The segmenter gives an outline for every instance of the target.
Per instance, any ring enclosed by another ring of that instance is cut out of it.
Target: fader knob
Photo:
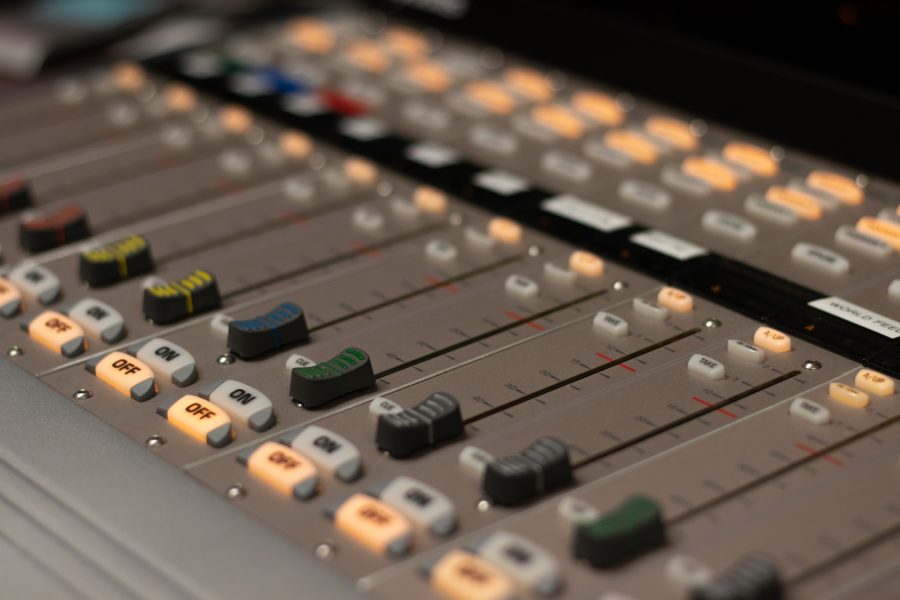
[[[492,498],[497,504],[510,505],[522,502],[545,491],[566,483],[572,479],[572,472],[567,449],[563,443],[551,437],[542,437],[518,454],[494,460],[487,466],[482,484],[483,492]]]
[[[694,589],[690,596],[691,600],[779,600],[783,597],[782,586],[776,566],[765,556],[758,554],[751,554],[741,559],[713,581],[701,587]]]
[[[30,185],[25,179],[15,178],[0,184],[0,215],[6,214],[29,207],[33,204]]]
[[[290,396],[307,408],[317,407],[354,392],[373,386],[376,381],[369,356],[361,349],[349,347],[332,359],[311,366],[294,368],[291,373]]]
[[[308,340],[309,333],[303,310],[297,304],[286,302],[280,304],[270,311],[252,319],[231,321],[228,325],[228,347],[235,354],[245,359],[253,358],[289,345]]]
[[[414,407],[397,412],[379,415],[376,438],[377,446],[395,457],[399,457],[434,444],[441,440],[459,435],[463,432],[464,427],[458,401],[449,394],[438,392],[432,394],[422,402]]]
[[[634,556],[663,543],[665,539],[664,527],[658,505],[652,500],[643,496],[632,496],[614,510],[593,521],[580,525],[576,531],[574,551],[577,558],[586,560],[596,567],[606,567],[618,564]]]

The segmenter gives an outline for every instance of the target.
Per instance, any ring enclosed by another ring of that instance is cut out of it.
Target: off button
[[[214,447],[222,447],[228,444],[233,438],[233,432],[230,419],[224,411],[212,403],[197,396],[191,395],[186,395],[177,400],[157,407],[157,413],[164,417],[175,427],[196,440]]]
[[[153,372],[147,365],[125,353],[117,351],[91,360],[86,363],[85,368],[104,382],[123,394],[139,402],[145,401],[156,395],[157,389]]]
[[[55,352],[69,358],[82,354],[86,348],[83,329],[75,321],[56,311],[49,310],[43,312],[29,322],[23,324],[23,328],[27,331],[30,336],[41,344]]]

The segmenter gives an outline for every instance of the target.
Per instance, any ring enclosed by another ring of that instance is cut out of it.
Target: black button
[[[771,560],[761,554],[751,554],[741,559],[713,581],[693,590],[691,594],[691,600],[781,600],[783,596],[782,586],[776,566]]]
[[[28,207],[33,204],[30,186],[26,180],[22,179],[14,179],[0,185],[0,215],[11,213]]]
[[[290,394],[295,401],[308,408],[317,407],[357,391],[374,386],[375,379],[369,356],[361,349],[349,347],[332,359],[307,367],[297,367],[292,370],[290,389]]]
[[[86,213],[79,207],[72,204],[52,213],[27,216],[20,222],[19,234],[21,247],[29,252],[39,252],[55,248],[90,236]]]
[[[641,553],[664,543],[665,533],[659,508],[653,500],[643,496],[633,496],[624,502],[616,509],[591,522],[580,525],[576,531],[574,552],[577,558],[586,560],[596,567],[607,567],[617,565]]]
[[[210,273],[202,269],[198,269],[186,277],[166,283],[151,286],[144,289],[143,300],[143,313],[149,319],[158,324],[170,323],[220,306],[221,300],[215,277]]]
[[[307,340],[309,333],[303,310],[295,303],[282,303],[267,313],[252,319],[230,321],[228,328],[228,347],[235,354],[244,359],[252,358],[282,347]]]
[[[377,446],[395,457],[399,457],[434,444],[441,440],[462,434],[464,427],[458,401],[449,394],[440,392],[432,394],[422,402],[414,407],[394,413],[380,415],[377,423],[376,442]]]
[[[483,490],[497,504],[510,505],[525,501],[550,489],[569,482],[572,478],[572,472],[566,445],[552,437],[542,437],[520,453],[491,461],[487,466],[482,484]]]
[[[113,284],[131,277],[152,271],[154,264],[149,245],[143,237],[134,235],[127,238],[93,249],[84,251],[80,258],[79,270],[80,278],[93,287],[98,287]]]

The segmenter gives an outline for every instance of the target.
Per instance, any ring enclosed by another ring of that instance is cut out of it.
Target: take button
[[[86,363],[85,368],[104,382],[123,394],[139,402],[145,401],[156,395],[157,389],[153,372],[147,365],[123,352],[118,351],[91,360]]]

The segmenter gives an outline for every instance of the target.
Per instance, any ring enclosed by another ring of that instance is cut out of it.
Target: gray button
[[[759,364],[765,361],[766,357],[764,350],[740,340],[732,339],[727,342],[727,350],[728,354],[749,362]]]
[[[553,284],[561,286],[569,286],[574,284],[577,280],[577,273],[569,269],[564,268],[553,262],[548,261],[544,265],[543,273],[545,279]]]
[[[387,125],[383,121],[369,117],[357,117],[355,118],[346,118],[341,121],[339,125],[339,132],[343,135],[358,141],[367,142],[384,137],[389,133]]]
[[[667,562],[665,568],[666,576],[676,584],[683,591],[688,592],[693,589],[707,584],[712,581],[714,573],[710,568],[695,558],[682,554],[675,554]]]
[[[530,188],[528,181],[510,172],[498,169],[483,171],[474,176],[474,182],[478,186],[503,196],[509,196],[523,192]]]
[[[128,352],[133,355],[153,369],[154,373],[164,375],[170,379],[176,386],[183,387],[192,383],[196,380],[198,374],[194,357],[182,347],[162,338],[154,338],[144,343],[138,344],[129,348]]]
[[[711,192],[711,188],[710,184],[703,180],[684,173],[677,167],[670,165],[662,169],[661,179],[665,184],[682,191],[697,196],[703,196],[707,195]]]
[[[595,507],[583,500],[570,496],[566,496],[561,499],[557,508],[557,513],[564,522],[572,526],[576,526],[593,521],[599,517],[600,513]]]
[[[413,161],[428,167],[436,169],[451,165],[457,163],[459,159],[456,151],[448,146],[434,142],[422,142],[411,145],[407,148],[406,157]]]
[[[471,129],[469,135],[469,139],[472,144],[478,147],[500,155],[510,155],[516,152],[519,147],[519,140],[515,135],[503,128],[487,124],[478,124]]]
[[[261,431],[270,428],[275,422],[275,417],[270,399],[259,390],[239,381],[228,379],[214,386],[200,396],[206,396],[213,403],[225,410],[235,421],[243,424],[257,431]]]
[[[709,232],[741,242],[747,242],[753,240],[757,234],[757,228],[752,222],[739,216],[719,210],[709,210],[704,213],[701,222],[703,229]]]
[[[354,226],[358,229],[369,233],[373,233],[378,231],[384,227],[386,220],[383,214],[379,211],[371,207],[363,206],[354,210],[351,217]]]
[[[478,554],[496,565],[526,588],[535,593],[546,596],[556,593],[561,587],[561,580],[559,566],[555,558],[547,551],[536,544],[518,535],[503,530],[494,533],[479,546]]]
[[[380,495],[381,500],[391,505],[399,510],[417,525],[426,529],[439,536],[446,536],[456,528],[456,512],[453,504],[448,497],[433,487],[412,478],[404,476],[400,476],[391,481]]]
[[[593,324],[594,330],[604,335],[614,337],[621,337],[627,335],[629,331],[629,327],[627,321],[617,316],[607,312],[602,311],[598,311],[593,320]]]
[[[391,414],[400,412],[404,409],[400,405],[385,397],[377,396],[369,404],[369,415],[376,419],[383,414]]]
[[[630,158],[625,154],[607,147],[603,139],[591,137],[586,140],[583,147],[585,154],[591,158],[597,161],[616,168],[624,168],[630,166],[632,162]]]
[[[449,126],[451,118],[449,112],[439,106],[415,100],[411,100],[404,105],[403,110],[403,116],[412,123],[433,131],[440,131],[445,129]]]
[[[802,397],[798,397],[791,402],[789,413],[793,416],[818,426],[827,424],[830,420],[830,411],[825,407],[820,404]]]
[[[425,249],[425,254],[427,258],[435,262],[442,263],[448,263],[454,261],[458,255],[458,251],[455,245],[445,240],[435,239],[427,242]]]
[[[888,285],[888,296],[890,300],[900,303],[900,279],[895,279]]]
[[[646,182],[634,180],[626,180],[621,183],[618,189],[619,196],[625,201],[631,204],[647,209],[655,211],[661,211],[669,208],[672,201],[670,193],[662,188],[653,184]]]
[[[744,204],[744,209],[747,214],[781,225],[793,225],[797,223],[799,219],[797,213],[790,209],[767,201],[759,194],[752,194],[746,200]]]
[[[890,255],[892,251],[891,247],[888,243],[881,239],[857,230],[853,226],[845,225],[838,228],[835,233],[835,242],[842,247],[865,254],[873,258],[884,258]]]
[[[546,171],[552,174],[574,182],[583,182],[589,179],[592,174],[592,169],[590,164],[586,160],[575,154],[558,150],[550,150],[543,155],[541,159],[541,167]]]
[[[521,299],[532,299],[538,296],[540,290],[538,284],[533,280],[527,277],[517,274],[513,274],[507,278],[504,285],[505,291],[511,296]]]
[[[458,459],[461,469],[466,473],[474,478],[481,479],[488,464],[494,460],[494,456],[482,449],[474,446],[469,445],[464,447],[460,452]]]
[[[54,273],[45,267],[29,262],[24,262],[11,270],[7,276],[10,281],[19,287],[24,295],[37,300],[42,304],[48,304],[53,302],[59,297],[61,288],[59,279]]]
[[[640,298],[635,298],[632,303],[632,307],[634,312],[639,315],[656,321],[663,321],[669,317],[669,310],[656,303]]]
[[[309,358],[299,354],[293,354],[285,361],[285,368],[289,372],[295,368],[300,367],[306,367],[313,366],[317,363]]]
[[[791,259],[796,263],[804,266],[832,276],[841,276],[849,273],[850,267],[849,261],[843,256],[824,247],[804,242],[798,242],[793,248],[791,252]]]
[[[68,315],[81,326],[89,335],[101,338],[104,342],[113,343],[122,339],[125,335],[124,319],[121,313],[108,304],[92,298],[85,298],[69,309]]]
[[[310,459],[321,469],[344,481],[352,481],[360,475],[362,467],[360,453],[357,447],[345,438],[320,426],[310,425],[303,429],[296,436],[289,440],[291,447]]]

